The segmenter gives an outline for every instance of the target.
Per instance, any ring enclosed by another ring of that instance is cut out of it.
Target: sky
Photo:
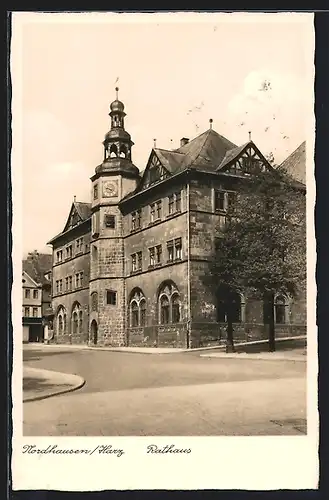
[[[90,201],[92,176],[95,168],[103,159],[103,139],[110,126],[108,113],[111,101],[115,99],[115,85],[119,86],[119,97],[125,104],[126,117],[125,126],[135,144],[132,151],[133,161],[140,170],[144,170],[155,139],[157,147],[172,149],[177,148],[181,137],[193,138],[209,128],[209,119],[213,118],[213,129],[238,145],[248,142],[248,131],[263,154],[273,153],[276,164],[281,162],[306,139],[305,104],[312,96],[312,90],[306,77],[313,62],[309,55],[309,15],[250,14],[245,16],[224,14],[163,16],[156,14],[136,15],[40,14],[20,18],[12,26],[17,70],[12,71],[14,101],[17,87],[21,96],[13,113],[13,120],[19,117],[20,133],[16,143],[13,135],[13,146],[21,150],[22,194],[22,237],[24,254],[35,249],[41,252],[52,252],[46,241],[63,230],[74,196],[79,201]]]

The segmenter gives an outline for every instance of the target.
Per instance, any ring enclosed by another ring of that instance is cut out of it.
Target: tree
[[[211,271],[208,277],[208,282],[215,286],[219,284],[217,291],[217,302],[220,303],[222,312],[226,316],[227,328],[226,352],[234,352],[233,319],[233,314],[236,296],[239,292],[241,287],[240,273],[242,266],[238,250],[238,242],[236,238],[236,234],[232,231],[224,230],[220,237],[216,239],[215,258],[211,266]]]
[[[264,301],[264,326],[268,328],[269,350],[275,351],[275,317],[274,313],[275,295],[280,292],[289,296],[295,296],[301,283],[306,279],[306,232],[305,209],[305,186],[294,181],[283,171],[275,169],[269,169],[265,171],[255,171],[247,177],[239,179],[236,188],[238,192],[235,202],[227,211],[225,228],[220,233],[211,272],[212,276],[227,289],[227,296],[240,289],[248,290]],[[228,315],[228,334],[231,328]],[[228,339],[228,343],[233,344],[233,339]]]

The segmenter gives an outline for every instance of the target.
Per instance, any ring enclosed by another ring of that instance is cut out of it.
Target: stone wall
[[[89,288],[90,266],[90,237],[89,226],[85,224],[81,227],[78,227],[69,233],[54,245],[53,252],[52,283],[52,308],[54,312],[54,335],[53,342],[62,343],[88,343],[89,307]],[[77,303],[81,305],[83,313],[82,333],[73,334],[72,323],[72,310]],[[57,328],[57,312],[61,306],[65,309],[67,316],[67,327],[64,335],[58,335]],[[82,286],[76,287],[76,274],[83,272],[83,279]],[[66,291],[65,280],[68,276],[72,276],[72,289]],[[72,245],[73,252],[71,258],[65,258],[65,250],[68,245]],[[81,251],[77,251],[76,244],[77,238],[83,238],[83,243]],[[56,254],[60,249],[63,253],[63,258],[62,262],[56,263]],[[62,279],[62,292],[56,292],[56,281]],[[82,231],[88,229],[88,232]]]
[[[58,343],[88,343],[89,309],[89,287],[84,288],[74,292],[54,297],[52,303],[54,314],[53,326],[54,328],[54,335],[53,342]],[[72,326],[72,311],[77,303],[80,304],[83,312],[82,322],[82,329],[81,333],[74,334]],[[67,317],[67,326],[64,334],[59,334],[57,326],[57,313],[62,306],[65,309]]]
[[[164,346],[169,345],[178,347],[187,346],[187,339],[186,326],[188,319],[188,294],[187,271],[187,261],[182,262],[154,269],[148,272],[130,276],[126,280],[126,290],[127,304],[129,304],[130,299],[136,289],[140,289],[146,300],[146,326],[143,328],[133,328],[129,327],[129,332],[127,340],[130,345],[152,345]],[[179,293],[180,301],[180,323],[164,325],[159,325],[159,309],[158,296],[161,285],[167,282],[175,284]],[[129,325],[129,307],[127,307],[127,322]]]

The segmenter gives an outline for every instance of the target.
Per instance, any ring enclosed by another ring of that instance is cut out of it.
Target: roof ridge
[[[299,146],[294,149],[278,166],[279,167],[280,167],[296,153],[304,144],[306,149],[306,140],[303,141],[303,142],[299,144]]]
[[[193,165],[196,161],[199,156],[200,156],[201,152],[203,149],[205,145],[210,133],[212,129],[209,128],[208,130],[203,133],[204,135],[205,133],[205,138],[203,143],[199,151],[196,155],[194,159],[191,163],[190,166],[194,166]],[[200,135],[202,135],[201,133]],[[198,137],[200,137],[199,135]]]
[[[182,155],[185,154],[177,150],[170,150],[163,148],[153,148],[154,151],[164,151],[169,153],[173,153]]]

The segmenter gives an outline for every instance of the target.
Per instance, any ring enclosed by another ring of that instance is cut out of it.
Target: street
[[[86,381],[85,385],[77,391],[43,400],[24,403],[24,435],[82,436],[181,435],[300,435],[306,431],[306,363],[289,361],[202,358],[199,352],[186,352],[167,354],[146,354],[126,352],[94,351],[83,349],[35,347],[24,350],[24,362],[27,366],[83,376]]]

